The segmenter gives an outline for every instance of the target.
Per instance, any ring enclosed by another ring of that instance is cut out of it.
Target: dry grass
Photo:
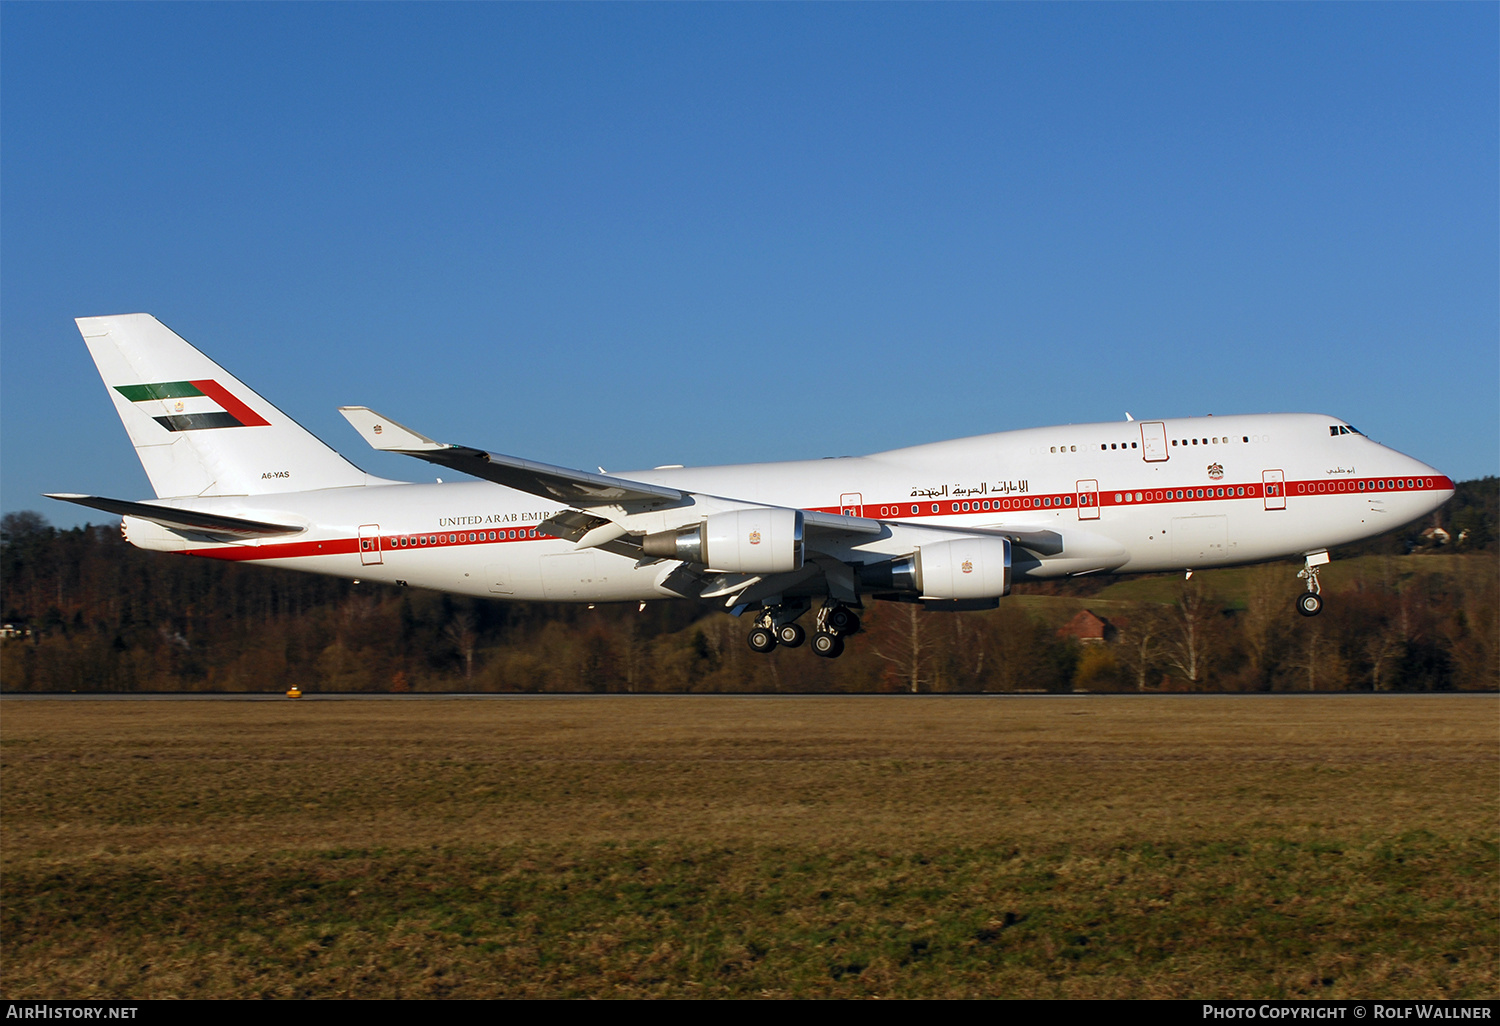
[[[0,989],[8,997],[331,995],[377,996],[846,995],[1493,997],[1497,992],[1497,700],[1492,696],[1189,697],[1060,698],[640,698],[406,702],[5,702],[0,730],[4,953]]]

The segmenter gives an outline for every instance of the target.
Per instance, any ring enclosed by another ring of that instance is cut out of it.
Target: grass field
[[[0,991],[6,997],[503,996],[1489,997],[1500,995],[1497,700],[1494,696],[1180,697],[1081,698],[649,698],[332,702],[5,702],[0,720]]]

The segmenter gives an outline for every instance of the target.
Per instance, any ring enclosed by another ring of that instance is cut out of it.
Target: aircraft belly
[[[1170,535],[1173,562],[1185,567],[1210,566],[1229,561],[1229,517],[1225,515],[1203,516],[1175,517],[1171,520]]]

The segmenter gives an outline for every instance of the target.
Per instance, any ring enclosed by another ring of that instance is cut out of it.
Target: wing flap
[[[880,521],[859,517],[808,510],[803,510],[804,529],[840,533],[864,535],[880,535],[887,530]]]

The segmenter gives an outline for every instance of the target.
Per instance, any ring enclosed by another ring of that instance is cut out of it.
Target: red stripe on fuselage
[[[895,503],[863,502],[863,516],[874,519],[902,521],[939,516],[950,517],[954,515],[1076,512],[1078,492],[1063,492],[979,500],[904,501]],[[1142,489],[1100,488],[1097,495],[1098,507],[1137,507],[1172,504],[1255,500],[1264,498],[1263,482],[1244,484]],[[1453,490],[1452,480],[1444,476],[1416,478],[1366,478],[1290,481],[1283,484],[1284,497],[1305,498],[1314,495],[1384,495],[1408,492]],[[848,506],[817,507],[815,511],[839,514]],[[981,508],[984,501],[990,502],[990,509]],[[961,509],[964,501],[969,503],[970,509]],[[1412,487],[1404,487],[1407,481],[1413,482]]]
[[[902,521],[928,517],[1003,513],[1076,512],[1076,492],[991,499],[991,509],[974,508],[977,500],[951,500],[919,503],[919,513],[909,513],[911,503],[863,503],[867,518]],[[1407,492],[1453,490],[1453,482],[1445,476],[1426,478],[1361,478],[1338,481],[1294,481],[1283,484],[1286,498],[1306,498],[1316,495],[1378,495]],[[256,545],[238,545],[188,550],[187,555],[231,561],[255,561],[359,553],[359,538],[337,538],[321,540]],[[530,528],[497,530],[498,538],[488,539],[489,532],[406,532],[380,537],[383,555],[463,545],[484,545],[551,540],[554,536],[538,534],[528,537]],[[1169,504],[1256,500],[1263,497],[1262,483],[1243,485],[1217,485],[1203,487],[1204,493],[1223,491],[1227,494],[1196,495],[1198,489],[1140,489],[1141,499],[1125,501],[1125,489],[1098,492],[1099,506],[1138,507]],[[842,513],[844,506],[812,508],[819,512]],[[443,539],[423,545],[412,541],[420,538]],[[969,501],[971,510],[954,509],[963,501]],[[520,537],[506,538],[508,530],[516,530]],[[1362,492],[1357,486],[1362,479],[1367,485]],[[409,539],[408,546],[399,545],[402,537]],[[1414,481],[1413,488],[1404,487],[1405,481]],[[893,512],[880,513],[882,504]],[[1228,494],[1242,487],[1244,494]],[[1381,482],[1391,487],[1375,488]],[[1336,490],[1342,482],[1346,490]]]
[[[334,538],[317,541],[306,541],[253,545],[237,545],[187,550],[187,555],[231,561],[255,561],[357,553],[361,551],[359,538]],[[482,532],[442,532],[404,533],[380,538],[382,555],[461,546],[511,544],[524,541],[552,540],[553,536],[537,534],[527,538],[528,529],[507,529],[517,531],[520,537],[506,537],[508,531],[496,530],[497,538],[489,538],[490,530]],[[408,538],[408,545],[400,546],[401,538]],[[472,540],[467,537],[472,533],[478,536]],[[425,544],[418,540],[429,539]]]

